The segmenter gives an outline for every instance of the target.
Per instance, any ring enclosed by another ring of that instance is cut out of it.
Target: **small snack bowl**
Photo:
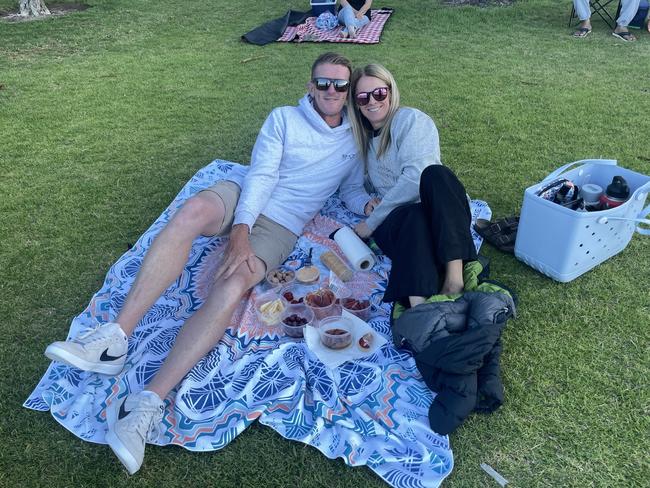
[[[352,343],[353,337],[353,322],[349,318],[341,316],[334,316],[332,317],[327,317],[321,320],[320,321],[318,328],[320,339],[323,345],[331,349],[342,349],[347,347]]]
[[[264,324],[271,326],[278,324],[280,322],[282,313],[287,308],[287,301],[275,291],[267,291],[256,296],[253,301],[255,310],[258,318]]]
[[[316,318],[321,319],[331,316],[340,316],[342,312],[341,307],[337,302],[337,298],[334,292],[328,288],[319,288],[306,294],[304,298],[304,303],[313,311]]]
[[[366,321],[369,317],[371,306],[370,300],[367,299],[360,296],[354,296],[343,298],[340,301],[340,302],[344,310],[345,310],[356,316],[362,320]]]
[[[288,285],[294,282],[296,278],[296,274],[295,271],[285,266],[280,266],[267,272],[266,276],[266,280],[270,287],[273,288],[283,287]]]
[[[280,293],[286,301],[290,304],[302,304],[306,295],[311,292],[318,290],[321,287],[317,284],[304,284],[297,281],[293,283],[286,286],[281,289]]]
[[[314,319],[314,315],[310,308],[301,303],[296,304],[289,304],[281,314],[281,324],[284,331],[287,336],[295,338],[302,338],[304,335],[304,327],[311,325]]]

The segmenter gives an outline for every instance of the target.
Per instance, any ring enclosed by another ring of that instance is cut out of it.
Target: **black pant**
[[[470,230],[471,214],[465,190],[462,184],[450,169],[441,165],[431,165],[424,170],[420,179],[420,202],[401,206],[393,210],[375,231],[372,236],[381,249],[392,260],[392,268],[383,301],[388,302],[404,299],[409,296],[421,296],[428,297],[438,293],[444,280],[446,263],[458,259],[465,261],[475,260],[477,256]]]

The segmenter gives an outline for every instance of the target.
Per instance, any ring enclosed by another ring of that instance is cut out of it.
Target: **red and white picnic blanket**
[[[384,26],[390,16],[393,12],[393,8],[384,8],[371,11],[371,21],[357,32],[357,37],[353,39],[341,37],[342,25],[330,31],[321,30],[316,27],[316,17],[310,17],[306,19],[305,23],[295,26],[288,26],[283,34],[278,40],[278,42],[339,42],[348,43],[371,44],[379,43]]]

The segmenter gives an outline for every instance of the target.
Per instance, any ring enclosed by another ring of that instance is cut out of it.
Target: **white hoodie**
[[[303,226],[320,210],[327,199],[341,186],[340,194],[349,209],[362,215],[364,207],[370,198],[363,187],[363,164],[357,157],[358,152],[352,134],[349,122],[344,112],[341,125],[332,129],[314,109],[308,95],[299,100],[298,107],[288,106],[274,109],[265,121],[254,145],[250,166],[242,183],[237,174],[228,176],[243,188],[235,213],[234,224],[247,224],[250,230],[260,213],[298,235],[302,234]]]

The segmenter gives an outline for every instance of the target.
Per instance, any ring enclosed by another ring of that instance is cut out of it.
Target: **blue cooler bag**
[[[646,218],[650,213],[650,206],[643,208],[650,188],[650,177],[618,166],[616,160],[581,160],[563,166],[552,173],[541,182],[525,190],[515,246],[515,257],[558,282],[569,282],[626,248],[635,231],[641,234],[650,235],[650,228],[642,228],[640,224],[650,225],[650,220]],[[581,187],[589,182],[605,188],[611,183],[614,176],[621,176],[629,183],[630,197],[618,207],[598,211],[584,212],[573,210],[538,196],[539,191],[560,175]]]

